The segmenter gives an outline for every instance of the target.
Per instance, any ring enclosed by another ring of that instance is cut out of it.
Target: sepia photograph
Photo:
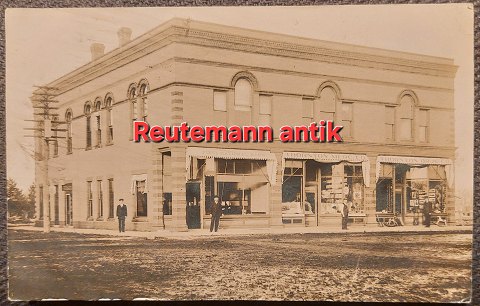
[[[443,4],[300,6],[73,8],[10,8],[5,11],[8,244],[8,296],[11,301],[56,300],[219,300],[471,303],[472,278],[474,82],[473,55],[473,4]]]

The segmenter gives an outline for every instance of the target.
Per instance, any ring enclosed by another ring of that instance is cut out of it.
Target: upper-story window
[[[85,105],[84,109],[84,113],[86,117],[86,149],[91,149],[92,145],[92,140],[91,121],[91,117],[92,107],[89,101]]]
[[[149,90],[149,86],[147,81],[143,79],[140,83],[139,87],[139,91],[138,95],[140,99],[140,117],[143,121],[147,121],[148,111],[148,99],[147,95]]]
[[[394,141],[395,139],[395,127],[396,107],[394,106],[386,105],[385,108],[385,139],[388,141]]]
[[[353,103],[347,102],[342,102],[342,117],[341,115],[343,129],[342,130],[343,136],[346,137],[353,137],[352,128],[353,130]]]
[[[419,124],[418,136],[420,142],[428,142],[429,130],[429,110],[427,109],[420,109],[418,113],[419,114],[418,118]]]
[[[226,91],[214,90],[213,95],[213,105],[214,111],[219,111],[226,112],[227,110],[227,93]]]
[[[235,110],[244,111],[250,111],[253,103],[253,90],[252,85],[248,79],[244,78],[241,78],[236,81],[235,86],[235,93],[234,102]]]
[[[334,121],[336,116],[338,97],[336,90],[331,86],[324,86],[319,92],[319,97],[315,104],[315,114],[314,118],[318,123],[321,119],[326,121],[329,120]]]
[[[52,117],[53,125],[52,123],[53,133],[53,144],[54,146],[53,151],[53,155],[54,157],[58,156],[59,150],[58,133],[57,131],[58,127],[58,123],[56,123],[56,121],[58,122],[59,118],[58,116],[54,116]]]
[[[313,122],[314,112],[314,100],[310,98],[302,98],[302,113],[303,123],[306,125],[311,124],[309,123]]]
[[[135,84],[131,84],[128,91],[128,98],[130,101],[131,119],[134,121],[138,119],[138,114],[137,95],[137,91],[136,86]]]
[[[414,116],[413,112],[414,106],[414,100],[412,96],[408,95],[404,95],[401,99],[399,109],[400,122],[399,132],[400,140],[413,140],[413,122]]]
[[[273,98],[271,95],[270,95],[260,95],[259,104],[259,125],[263,126],[267,126],[271,125],[272,102]]]
[[[68,109],[66,112],[65,117],[67,133],[66,137],[67,147],[67,154],[71,154],[73,149],[72,134],[72,123],[73,115],[71,109]]]
[[[113,141],[113,111],[112,113],[113,97],[109,94],[108,93],[105,99],[106,118],[107,126],[107,143],[112,143]]]
[[[100,98],[97,98],[95,102],[95,121],[96,125],[95,129],[96,139],[96,147],[100,147],[102,142],[102,138],[101,119],[101,106],[102,104]]]

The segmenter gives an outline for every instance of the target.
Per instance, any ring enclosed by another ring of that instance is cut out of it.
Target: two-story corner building
[[[36,179],[38,224],[42,222],[44,205],[50,205],[51,224],[84,228],[116,228],[115,208],[120,197],[128,204],[127,230],[141,230],[207,228],[210,222],[210,205],[214,195],[219,194],[225,209],[221,227],[324,226],[341,223],[337,205],[345,201],[350,205],[352,216],[363,216],[368,223],[375,223],[377,215],[398,215],[405,224],[415,224],[424,201],[433,201],[436,213],[454,217],[453,179],[454,148],[454,80],[456,67],[450,59],[329,42],[180,19],[174,19],[133,40],[129,40],[129,29],[119,30],[120,47],[106,54],[100,44],[92,45],[92,61],[47,85],[56,88],[60,119],[66,121],[66,140],[50,141],[48,179],[38,171]],[[155,125],[178,125],[185,121],[190,125],[271,125],[277,139],[268,143],[136,143],[132,141],[132,128],[134,120],[142,120]],[[277,133],[282,125],[306,125],[324,119],[343,126],[343,143],[279,142]],[[42,152],[41,143],[37,142],[38,153]]]

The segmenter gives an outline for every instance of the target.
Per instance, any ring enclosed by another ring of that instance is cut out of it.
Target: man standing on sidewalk
[[[345,199],[340,207],[340,210],[342,218],[342,229],[347,230],[348,220],[349,208],[348,204],[346,200]]]
[[[432,206],[431,202],[427,199],[424,205],[424,223],[425,227],[430,227],[431,222],[431,218]]]
[[[220,201],[218,196],[214,196],[213,200],[214,200],[211,207],[211,217],[210,232],[213,232],[213,230],[218,231],[219,224],[221,213],[222,215],[222,209]]]
[[[124,199],[119,199],[119,205],[117,206],[117,210],[116,214],[118,218],[119,224],[119,232],[125,232],[125,219],[127,215],[127,207],[124,202]]]

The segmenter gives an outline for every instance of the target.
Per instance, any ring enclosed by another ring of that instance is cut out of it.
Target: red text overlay
[[[241,126],[233,125],[229,127],[223,126],[200,126],[198,125],[190,126],[185,122],[178,126],[165,126],[163,127],[156,125],[151,126],[147,123],[143,121],[135,121],[133,128],[133,140],[136,142],[197,142],[273,142],[274,138],[273,129],[269,126]],[[279,131],[279,140],[283,142],[343,142],[340,132],[343,127],[334,125],[333,121],[326,121],[322,120],[318,123],[314,122],[307,126],[282,126]]]

